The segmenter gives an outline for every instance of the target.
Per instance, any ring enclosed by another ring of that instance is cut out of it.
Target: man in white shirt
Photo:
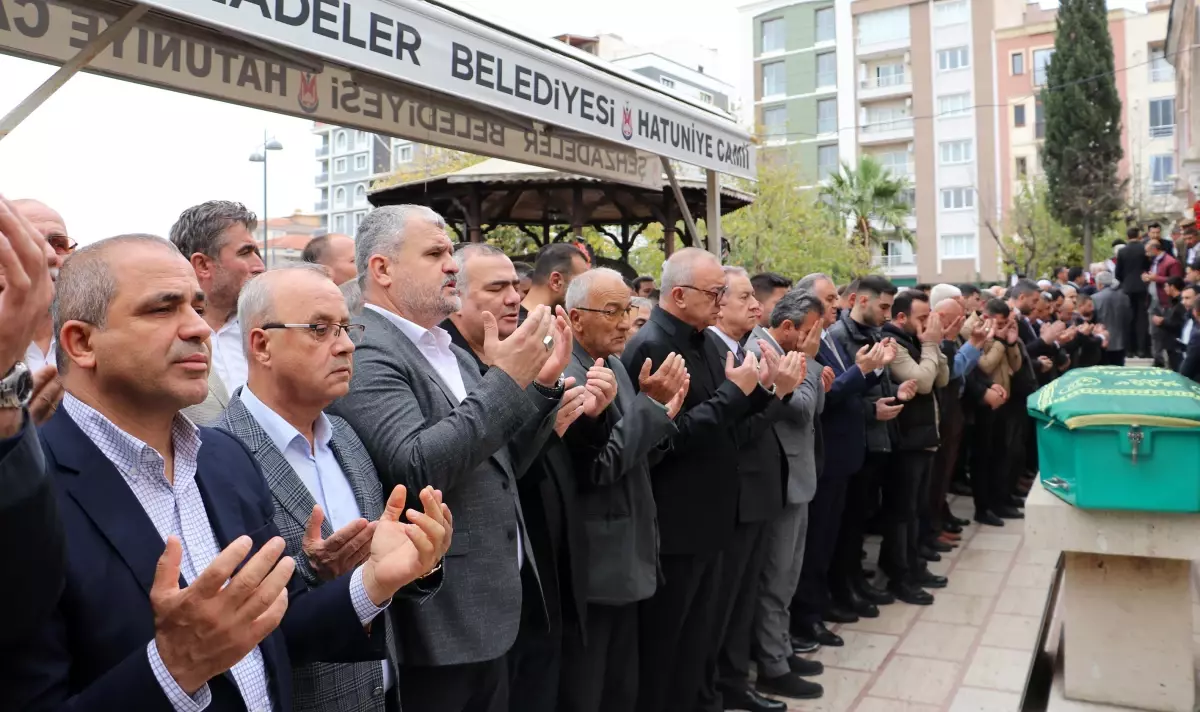
[[[51,416],[61,400],[63,391],[57,376],[55,353],[55,336],[50,312],[48,310],[34,333],[34,338],[27,347],[23,361],[33,375],[35,386],[35,392],[30,407],[35,420],[39,422]],[[59,213],[43,203],[33,199],[19,199],[12,203],[19,215],[27,220],[44,237],[54,253],[54,260],[50,265],[51,280],[56,280],[63,261],[75,250],[77,243],[69,237],[64,220]]]
[[[341,292],[318,264],[299,263],[274,270],[249,283],[240,296],[238,320],[243,325],[250,380],[234,395],[216,426],[231,432],[245,443],[262,468],[275,501],[274,520],[308,587],[313,588],[353,570],[367,558],[376,521],[384,509],[377,475],[365,447],[343,419],[323,414],[326,407],[349,390],[354,348],[363,327],[349,324],[350,316]],[[364,712],[383,712],[388,706],[399,708],[395,642],[389,619],[385,619],[387,656],[385,661],[337,664],[313,663],[293,669],[294,712],[339,712],[350,699]],[[412,587],[416,598],[432,594],[434,587]]]
[[[211,330],[212,366],[228,394],[245,385],[247,378],[247,363],[242,346],[242,334],[237,318],[237,301],[244,284],[265,270],[254,232],[258,224],[257,216],[240,203],[228,201],[210,201],[185,209],[171,230],[170,239],[189,260],[207,300],[203,317]],[[210,390],[209,399],[218,397]]]

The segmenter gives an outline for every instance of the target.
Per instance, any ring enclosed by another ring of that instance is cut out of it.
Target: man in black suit
[[[1128,241],[1117,253],[1114,259],[1115,265],[1114,275],[1119,284],[1120,291],[1128,295],[1132,311],[1125,341],[1129,352],[1138,357],[1149,357],[1149,340],[1148,317],[1149,295],[1147,283],[1142,280],[1142,275],[1150,269],[1150,259],[1146,253],[1139,228],[1132,227],[1127,230]]]
[[[706,329],[715,323],[726,296],[726,280],[719,261],[711,254],[693,247],[677,251],[663,266],[659,307],[625,350],[622,361],[635,384],[647,358],[656,370],[672,352],[683,356],[692,382],[682,412],[674,419],[678,432],[668,439],[668,451],[651,472],[661,534],[661,566],[664,582],[655,596],[641,605],[641,667],[638,711],[657,712],[694,709],[704,679],[705,661],[716,645],[715,608],[722,552],[733,536],[736,524],[738,447],[732,424],[766,408],[775,397],[759,384],[758,362],[752,354],[737,366],[732,353],[721,355],[718,338]]]

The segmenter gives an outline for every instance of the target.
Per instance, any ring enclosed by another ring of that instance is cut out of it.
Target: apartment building
[[[1175,152],[1177,168],[1176,190],[1179,197],[1190,205],[1200,197],[1200,52],[1193,51],[1200,43],[1200,12],[1197,7],[1197,0],[1171,0],[1164,58],[1173,66],[1175,74],[1177,131]],[[1184,217],[1194,218],[1198,215],[1194,209],[1184,209]]]
[[[1149,5],[1145,13],[1132,14],[1125,20],[1124,57],[1126,94],[1124,115],[1125,143],[1131,202],[1143,216],[1173,219],[1180,217],[1188,206],[1186,182],[1177,182],[1176,136],[1176,80],[1174,68],[1166,58],[1166,42],[1170,13],[1170,1],[1160,0]]]

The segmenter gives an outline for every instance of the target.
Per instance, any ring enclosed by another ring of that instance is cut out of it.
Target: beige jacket
[[[1017,343],[1010,345],[998,338],[985,348],[977,366],[989,376],[994,384],[999,385],[1008,393],[1011,389],[1011,377],[1022,365],[1021,351]]]
[[[948,383],[950,374],[948,361],[937,343],[921,342],[920,362],[915,361],[906,349],[901,346],[897,348],[897,355],[889,367],[893,381],[898,385],[906,380],[915,380],[917,384],[917,393],[922,395],[931,394],[935,388],[945,387]],[[940,434],[940,413],[938,399],[933,397],[935,424]]]

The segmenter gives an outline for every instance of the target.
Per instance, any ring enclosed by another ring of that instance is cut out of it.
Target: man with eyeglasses
[[[261,466],[276,503],[273,520],[309,590],[354,570],[368,558],[376,523],[384,507],[376,471],[363,444],[345,421],[322,411],[348,391],[353,367],[352,354],[364,326],[352,323],[342,294],[319,264],[299,263],[273,270],[250,282],[240,295],[237,309],[248,363],[248,384],[236,391],[216,425],[241,439]],[[395,640],[389,616],[384,616],[386,660],[355,663],[313,663],[296,666],[291,673],[295,712],[335,712],[354,699],[358,709],[379,712],[399,705]],[[437,588],[413,586],[413,596],[419,600]]]
[[[775,398],[770,390],[760,386],[757,358],[751,353],[739,365],[708,327],[716,323],[726,294],[726,277],[716,256],[697,248],[686,248],[675,252],[662,268],[660,301],[647,323],[625,349],[621,361],[635,385],[647,359],[656,370],[674,353],[683,356],[691,381],[683,408],[675,420],[677,432],[668,437],[662,459],[652,467],[652,485],[659,516],[663,586],[640,607],[639,712],[660,712],[697,709],[705,677],[706,663],[719,643],[715,618],[722,552],[734,535],[737,509],[739,451],[732,424],[766,408]]]

